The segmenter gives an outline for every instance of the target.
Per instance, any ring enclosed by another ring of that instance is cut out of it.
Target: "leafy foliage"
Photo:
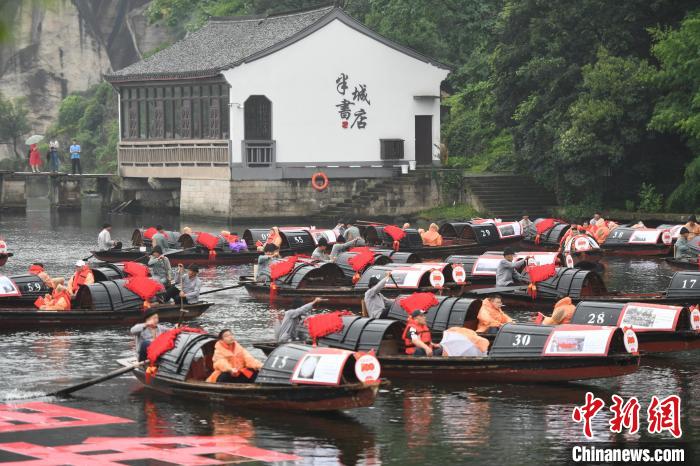
[[[642,183],[639,193],[639,210],[643,212],[660,212],[663,206],[663,195],[656,192],[656,189],[654,185],[646,183]]]
[[[22,158],[17,148],[21,138],[28,133],[30,129],[27,117],[28,112],[25,106],[25,100],[21,98],[12,100],[5,98],[0,92],[0,142],[10,144],[17,158]]]

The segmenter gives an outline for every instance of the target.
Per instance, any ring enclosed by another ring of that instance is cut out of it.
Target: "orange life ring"
[[[313,174],[311,180],[312,186],[315,190],[319,191],[323,191],[327,188],[329,184],[329,180],[326,174],[322,172],[318,172]],[[317,182],[320,177],[324,181],[320,184]]]

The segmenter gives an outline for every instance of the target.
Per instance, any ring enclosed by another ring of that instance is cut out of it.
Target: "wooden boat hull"
[[[675,332],[636,332],[639,344],[639,351],[644,354],[655,353],[666,353],[695,350],[700,349],[700,333],[693,331],[677,331]]]
[[[0,330],[34,329],[40,328],[75,327],[106,326],[121,326],[132,325],[142,321],[143,311],[139,310],[107,311],[100,311],[80,309],[65,311],[43,311],[32,308],[18,308],[14,309],[0,309]],[[158,311],[160,320],[166,322],[176,322],[180,320],[180,305],[154,306]],[[185,305],[184,308],[187,312],[181,317],[185,321],[195,319],[205,312],[213,303],[204,303]]]
[[[672,267],[676,269],[693,270],[700,270],[700,262],[696,259],[686,259],[666,258],[665,261],[667,263]]]
[[[639,364],[639,356],[627,355],[617,355],[604,357],[549,357],[527,358],[495,358],[489,357],[479,358],[415,357],[407,356],[379,357],[383,375],[390,379],[426,379],[447,382],[462,382],[477,383],[481,382],[516,383],[538,383],[561,382],[621,376],[635,372]]]
[[[371,406],[374,402],[379,388],[379,383],[367,384],[353,384],[337,386],[303,385],[221,384],[196,381],[180,381],[156,375],[147,381],[143,370],[134,371],[137,379],[147,388],[163,394],[194,399],[198,401],[207,400],[241,408],[270,409],[277,409],[301,411],[334,411]]]
[[[179,253],[166,253],[172,265],[180,263],[186,266],[193,264],[207,266],[238,265],[256,263],[261,253],[254,251],[238,252],[219,252],[214,256],[210,256],[206,250],[202,251],[187,251]],[[98,259],[109,263],[131,261],[144,258],[147,253],[136,250],[112,250],[108,251],[93,251],[94,256]],[[287,256],[300,253],[310,253],[310,250],[301,251],[297,250],[284,249],[279,252],[283,256]]]

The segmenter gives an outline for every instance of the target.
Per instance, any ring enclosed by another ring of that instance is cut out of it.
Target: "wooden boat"
[[[689,246],[692,253],[695,254],[695,257],[689,257],[677,258],[673,257],[665,258],[665,261],[674,268],[694,270],[700,270],[700,236],[697,236],[689,240]]]
[[[338,264],[327,262],[300,262],[291,273],[275,281],[276,288],[271,292],[269,284],[257,282],[251,277],[240,277],[239,282],[243,284],[250,295],[260,301],[274,301],[279,304],[300,305],[317,297],[327,298],[329,306],[346,307],[360,307],[362,299],[369,286],[370,277],[383,278],[388,270],[392,270],[394,279],[389,281],[382,292],[387,297],[396,296],[401,293],[417,291],[425,291],[450,293],[459,288],[452,280],[451,264],[441,263],[427,263],[374,265],[366,268],[354,286]],[[443,281],[442,289],[436,287],[431,284],[431,275],[437,270]]]
[[[334,382],[319,382],[301,373],[303,362],[328,353],[323,350],[300,344],[288,344],[280,346],[271,353],[253,383],[209,383],[204,381],[213,372],[212,359],[217,338],[212,335],[183,332],[177,336],[174,348],[160,357],[156,374],[148,377],[143,369],[134,370],[136,378],[148,389],[169,395],[191,398],[199,402],[207,400],[241,408],[297,410],[306,411],[330,411],[371,406],[376,398],[379,385],[378,381],[361,382],[356,375],[354,353],[336,350],[330,355],[340,357],[342,361],[338,369],[338,379]],[[319,376],[314,370],[313,377]]]
[[[249,229],[244,232],[243,236],[248,248],[242,251],[234,251],[230,249],[227,242],[222,238],[216,248],[211,251],[205,247],[196,243],[196,234],[181,234],[177,237],[175,250],[165,251],[172,264],[181,263],[185,265],[195,264],[212,266],[256,263],[260,253],[257,249],[256,243],[259,241],[265,243],[269,229]],[[132,247],[124,249],[111,249],[107,251],[91,251],[97,259],[108,262],[118,262],[138,260],[144,260],[150,253],[150,241],[138,235],[136,230],[132,238]],[[309,231],[281,229],[282,245],[279,253],[284,256],[299,254],[309,254],[316,248],[316,241]]]
[[[665,256],[670,254],[672,250],[672,236],[669,230],[655,229],[648,228],[636,229],[628,227],[620,226],[611,231],[609,235],[601,247],[605,252],[606,255],[631,256]]]
[[[20,294],[13,296],[0,296],[0,308],[7,308],[18,307],[29,308],[33,307],[36,299],[52,292],[38,276],[31,274],[23,274],[9,277]],[[99,263],[90,265],[95,278],[95,282],[101,282],[124,278],[123,264]]]
[[[420,258],[414,253],[401,252],[388,249],[371,248],[374,254],[374,260],[372,265],[386,265],[391,263],[404,264],[418,263],[421,262]],[[349,262],[351,258],[355,257],[358,253],[349,251],[338,254],[338,255],[334,262],[341,268],[346,278],[352,280],[356,273]]]
[[[125,279],[105,281],[81,287],[72,303],[72,308],[68,311],[46,311],[38,309],[32,305],[23,307],[0,307],[0,329],[33,329],[41,327],[60,327],[128,325],[143,321],[143,300],[138,296],[124,287]],[[183,305],[186,312],[181,313],[180,305],[172,304],[161,304],[154,302],[150,307],[158,310],[160,320],[173,322],[196,319],[213,304],[208,302]]]
[[[480,297],[492,294],[500,294],[505,305],[509,307],[508,312],[526,311],[550,309],[556,301],[568,295],[574,302],[587,301],[603,302],[608,301],[621,303],[638,302],[649,304],[670,304],[690,306],[700,303],[700,272],[675,272],[666,290],[646,293],[630,293],[619,291],[608,291],[601,277],[594,271],[577,269],[559,268],[555,276],[537,284],[536,296],[534,300],[527,292],[526,286],[519,286],[503,288],[484,288],[464,291],[463,296]]]
[[[662,353],[700,349],[700,310],[695,309],[691,311],[688,307],[642,303],[628,303],[584,301],[577,304],[575,315],[571,319],[571,324],[616,326],[622,328],[632,328],[636,333],[639,343],[639,350],[643,353]]]
[[[537,237],[524,237],[521,242],[521,246],[524,250],[547,251],[558,251],[564,237],[571,228],[571,224],[563,222],[559,220],[555,220],[550,228],[546,229]],[[551,219],[539,218],[534,221],[535,225],[541,224],[542,222],[551,221]]]
[[[371,319],[345,315],[343,330],[317,340],[318,345],[357,351],[374,351],[382,366],[383,374],[390,379],[428,380],[433,382],[490,383],[545,383],[613,377],[628,374],[637,370],[639,363],[639,354],[629,354],[624,343],[622,329],[614,327],[596,327],[567,325],[554,327],[528,324],[506,324],[498,331],[486,357],[417,357],[406,355],[402,336],[405,325],[402,321],[387,319]],[[450,314],[457,324],[469,310],[469,307]],[[276,347],[276,343],[259,343],[254,345],[267,353]],[[432,309],[428,312],[428,323],[438,320],[436,311]]]
[[[481,225],[465,224],[460,230],[459,236],[454,226],[462,224],[452,224],[446,224],[441,227],[440,232],[443,236],[443,244],[439,246],[424,246],[420,235],[416,229],[405,229],[406,234],[399,244],[399,251],[414,253],[423,260],[428,259],[442,259],[449,255],[456,254],[478,254],[497,244],[508,244],[520,239],[518,235],[512,238],[499,236],[500,231],[495,224],[486,224]],[[393,239],[384,231],[385,226],[370,225],[363,228],[363,236],[368,246],[393,249]]]

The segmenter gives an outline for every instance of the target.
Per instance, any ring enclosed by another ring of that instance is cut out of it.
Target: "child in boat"
[[[502,307],[502,298],[498,295],[493,295],[483,300],[482,305],[478,313],[477,319],[478,321],[477,333],[485,333],[483,332],[495,333],[500,327],[506,323],[513,322],[513,319],[503,312]]]
[[[232,332],[230,329],[224,329],[219,334],[219,339],[216,344],[212,361],[213,363],[214,372],[208,377],[206,381],[212,383],[252,383],[258,371],[262,368],[263,364],[252,356],[236,341]]]
[[[147,353],[148,347],[156,337],[168,331],[166,327],[159,325],[159,317],[156,310],[149,310],[144,315],[144,319],[143,323],[134,325],[130,330],[130,334],[135,336],[137,352],[139,361],[143,361],[147,359]]]
[[[536,322],[545,325],[552,325],[569,324],[576,310],[576,306],[573,303],[570,297],[566,297],[559,300],[554,306],[553,312],[550,317],[546,317],[539,312]]]
[[[315,305],[325,300],[318,297],[311,302],[306,304],[299,308],[285,311],[283,319],[276,332],[276,341],[281,344],[291,341],[299,340],[298,327],[303,317],[311,311]]]
[[[442,356],[443,350],[439,344],[433,343],[430,329],[427,325],[426,317],[426,313],[419,309],[413,312],[408,320],[407,325],[404,331],[403,336],[404,343],[406,348],[405,351],[407,355],[420,356]]]
[[[258,257],[257,270],[255,278],[257,282],[268,283],[271,281],[271,274],[270,267],[275,260],[279,258],[279,249],[275,244],[269,243],[265,245],[263,250],[264,254]]]
[[[48,294],[44,297],[43,302],[39,307],[40,310],[67,311],[71,310],[71,297],[66,286],[58,284],[51,295]]]
[[[442,237],[439,233],[439,228],[437,224],[431,223],[427,232],[421,229],[418,230],[421,237],[422,241],[425,246],[441,246],[443,241]]]
[[[380,280],[376,277],[371,277],[368,284],[369,288],[364,295],[364,305],[368,315],[371,318],[382,318],[386,310],[390,308],[394,304],[394,300],[385,297],[381,292],[384,287],[391,276],[392,272],[388,271],[385,276],[385,277]]]

